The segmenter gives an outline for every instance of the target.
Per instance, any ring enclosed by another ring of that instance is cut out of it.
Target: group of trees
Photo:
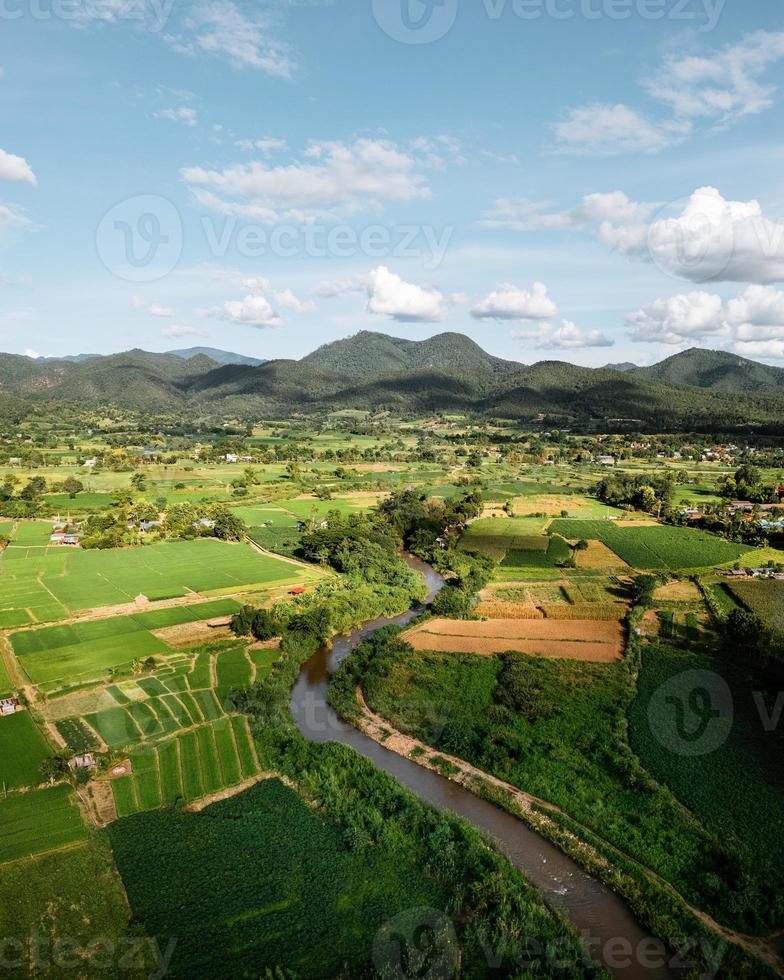
[[[773,483],[765,483],[761,472],[755,465],[745,464],[737,469],[732,476],[728,476],[719,484],[718,491],[723,498],[731,500],[740,500],[761,503],[777,503],[780,499],[777,493],[777,485]]]
[[[231,511],[220,503],[199,507],[187,502],[170,505],[162,514],[155,505],[142,501],[116,509],[100,511],[88,516],[81,525],[81,547],[89,549],[104,549],[139,543],[141,539],[140,526],[142,522],[160,522],[160,526],[151,532],[167,539],[193,539],[199,537],[214,537],[228,541],[238,541],[243,539],[247,531],[246,524]]]
[[[673,475],[669,472],[659,476],[647,473],[639,475],[619,474],[603,478],[594,489],[594,494],[606,504],[621,508],[642,510],[659,516],[664,514],[670,510],[674,493],[675,483]]]

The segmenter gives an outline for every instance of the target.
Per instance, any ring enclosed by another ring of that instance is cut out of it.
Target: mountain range
[[[691,348],[646,368],[625,363],[592,369],[552,360],[526,365],[490,355],[471,339],[458,333],[442,333],[420,342],[362,330],[355,336],[322,346],[300,360],[259,360],[202,346],[159,354],[136,349],[118,354],[48,359],[0,353],[0,406],[6,416],[59,404],[202,417],[279,417],[295,412],[320,413],[349,408],[412,414],[448,412],[582,426],[681,429],[747,430],[754,427],[769,432],[784,432],[784,370],[723,352]]]

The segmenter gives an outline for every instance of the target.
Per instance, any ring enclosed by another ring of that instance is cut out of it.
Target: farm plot
[[[571,540],[583,539],[600,541],[629,565],[637,569],[668,570],[708,567],[733,561],[749,549],[745,546],[733,544],[708,532],[692,528],[655,525],[626,527],[610,521],[587,521],[558,519],[552,522],[551,531]]]
[[[29,610],[31,620],[43,621],[66,618],[68,610],[75,611],[131,602],[141,593],[151,600],[181,597],[189,593],[215,595],[247,591],[302,578],[302,572],[273,557],[260,554],[248,544],[231,544],[211,539],[166,542],[130,549],[92,551],[34,548],[8,548],[0,560],[0,611]]]
[[[0,863],[22,857],[30,856],[71,844],[86,838],[86,832],[69,786],[58,785],[53,787],[19,794],[10,795],[0,801]]]
[[[14,714],[0,719],[0,787],[6,790],[38,784],[43,781],[40,772],[41,763],[51,755],[48,745],[33,720],[28,711],[18,711]]]
[[[753,581],[733,581],[726,582],[726,586],[739,601],[771,628],[777,631],[784,631],[784,582],[775,580]]]
[[[235,601],[225,600],[164,609],[156,611],[17,632],[10,637],[13,650],[28,677],[35,684],[70,683],[83,678],[97,678],[112,669],[171,650],[169,645],[151,630],[233,614],[239,607]]]
[[[549,568],[556,567],[571,557],[571,549],[563,538],[554,535],[549,538],[545,536],[535,537],[522,541],[519,545],[507,551],[506,555],[501,562],[501,569],[507,573],[512,570],[523,568]]]
[[[501,560],[511,548],[537,548],[545,551],[547,547],[547,539],[542,533],[547,524],[547,518],[483,518],[473,522],[462,536],[459,546],[464,550],[476,551],[496,560]]]
[[[156,748],[131,752],[132,773],[111,780],[118,818],[180,802],[190,801],[235,785],[259,773],[245,719],[236,716],[218,719],[160,743]]]
[[[461,621],[437,618],[427,621],[407,631],[402,636],[414,649],[489,655],[513,651],[541,657],[571,659],[598,662],[612,662],[622,659],[624,633],[620,622],[593,620],[503,619],[487,621]]]

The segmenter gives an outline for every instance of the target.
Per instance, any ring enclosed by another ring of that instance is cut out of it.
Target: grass
[[[238,796],[193,815],[172,810],[139,815],[110,825],[109,835],[135,917],[151,935],[179,937],[171,967],[173,976],[263,975],[266,967],[283,966],[302,978],[360,974],[371,958],[373,939],[383,923],[403,910],[419,907],[443,907],[447,896],[429,877],[389,843],[358,851],[350,849],[340,828],[276,780],[268,780]],[[320,950],[316,961],[312,949]]]
[[[0,863],[23,857],[27,857],[74,843],[85,838],[86,832],[70,786],[58,785],[52,787],[8,796],[0,801]]]
[[[32,785],[38,785],[42,780],[40,769],[42,762],[52,754],[43,736],[28,711],[19,711],[14,714],[0,719],[0,786],[7,790]]]
[[[674,527],[658,525],[628,527],[609,521],[590,521],[558,519],[552,522],[550,530],[570,540],[581,539],[601,541],[625,562],[634,568],[645,570],[672,570],[709,567],[731,562],[750,550],[747,546],[733,544],[709,532],[687,527]]]

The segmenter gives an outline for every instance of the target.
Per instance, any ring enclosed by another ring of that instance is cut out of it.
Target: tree
[[[220,539],[230,541],[241,541],[247,533],[247,527],[242,520],[225,507],[217,506],[210,510],[210,517],[214,524],[212,531],[213,535]]]
[[[79,480],[72,476],[68,476],[62,485],[63,491],[68,494],[71,499],[73,499],[84,489],[83,484]]]
[[[146,488],[146,475],[140,472],[132,474],[130,481],[131,487],[138,492],[143,492]]]

